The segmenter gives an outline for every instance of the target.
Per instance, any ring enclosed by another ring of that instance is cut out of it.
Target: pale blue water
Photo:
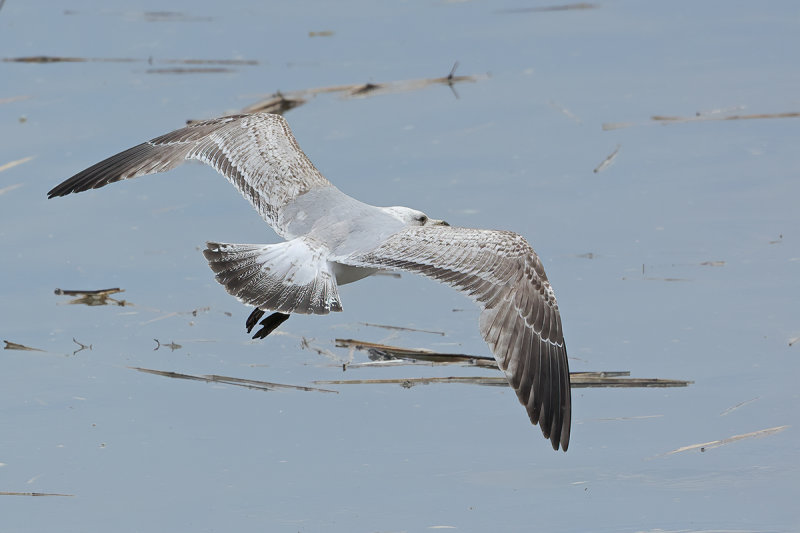
[[[547,4],[474,2],[436,3],[77,2],[63,5],[8,1],[0,8],[0,47],[3,57],[46,55],[143,60],[131,63],[0,64],[0,100],[25,95],[25,100],[0,103],[0,165],[32,155],[35,159],[0,173],[0,199],[0,337],[48,352],[3,351],[0,374],[0,491],[63,493],[74,497],[0,496],[2,531],[421,531],[443,525],[462,531],[595,531],[714,530],[797,531],[800,452],[797,385],[800,326],[800,156],[800,118],[655,124],[651,115],[691,116],[720,109],[732,114],[800,112],[797,58],[800,12],[794,2],[604,3],[594,10],[498,14],[497,10]],[[478,370],[430,367],[340,370],[349,351],[333,347],[337,336],[477,354],[488,352],[477,331],[477,309],[455,291],[423,279],[375,277],[341,289],[345,312],[325,317],[294,317],[267,341],[251,342],[243,330],[248,311],[217,284],[198,249],[205,241],[276,242],[276,237],[234,189],[208,167],[192,166],[70,197],[46,201],[46,191],[68,176],[111,154],[196,119],[240,109],[267,93],[331,85],[444,76],[458,59],[458,74],[491,74],[488,80],[456,86],[457,99],[446,86],[353,100],[322,94],[286,115],[306,153],[338,187],[368,203],[410,205],[457,225],[516,230],[535,244],[559,297],[573,370],[629,370],[636,376],[695,380],[687,389],[575,389],[571,450],[555,454],[507,389],[469,386],[337,386],[338,394],[291,391],[266,392],[141,374],[128,366],[309,385],[315,380],[474,375]],[[220,74],[155,74],[147,69],[177,67],[168,59],[248,59],[260,63]],[[52,290],[117,287],[134,307],[73,307]],[[662,455],[676,448],[785,425],[785,431],[708,450]],[[364,327],[363,321],[444,331],[445,337]],[[591,172],[619,145],[614,164],[597,174]],[[155,350],[155,339],[182,344],[181,350]],[[633,122],[631,127],[603,132],[602,123]],[[302,336],[332,356],[300,348]],[[93,348],[73,354],[73,337]],[[144,12],[180,12],[151,21]]]

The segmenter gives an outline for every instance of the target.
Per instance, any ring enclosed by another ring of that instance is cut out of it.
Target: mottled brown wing
[[[382,245],[369,252],[337,260],[351,265],[402,270],[421,274],[446,283],[466,293],[482,307],[479,324],[480,331],[521,402],[525,406],[533,424],[539,424],[545,437],[550,439],[554,449],[568,450],[571,420],[571,393],[567,355],[556,298],[537,255],[524,238],[512,232],[473,229],[443,226],[409,227],[392,236]]]
[[[281,116],[264,113],[249,115],[234,115],[196,123],[153,139],[112,156],[80,172],[49,191],[49,198],[101,187],[114,182],[169,170],[188,160],[198,160],[213,167],[234,185],[272,227],[281,234],[280,209],[293,198],[313,188],[331,186],[330,182],[322,176],[300,149],[287,123]]]

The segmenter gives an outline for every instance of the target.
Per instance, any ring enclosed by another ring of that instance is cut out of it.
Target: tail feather
[[[218,280],[228,292],[243,302],[261,309],[284,313],[323,314],[342,309],[334,274],[324,249],[314,243],[303,238],[298,238],[283,243],[268,245],[246,244],[207,243],[207,249],[203,252]]]

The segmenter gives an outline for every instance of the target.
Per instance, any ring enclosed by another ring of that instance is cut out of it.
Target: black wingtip
[[[57,197],[62,197],[72,193],[82,192],[94,188],[101,186],[106,183],[101,183],[91,182],[86,179],[86,172],[92,168],[75,175],[56,186],[47,193],[49,199]]]
[[[63,186],[65,182],[50,190],[47,194],[47,198],[50,199],[63,196],[73,191],[69,190],[65,191]]]

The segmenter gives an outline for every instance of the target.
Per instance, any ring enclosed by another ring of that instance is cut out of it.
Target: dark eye
[[[425,215],[423,215],[418,218],[419,223],[423,225],[428,221],[428,217]]]

